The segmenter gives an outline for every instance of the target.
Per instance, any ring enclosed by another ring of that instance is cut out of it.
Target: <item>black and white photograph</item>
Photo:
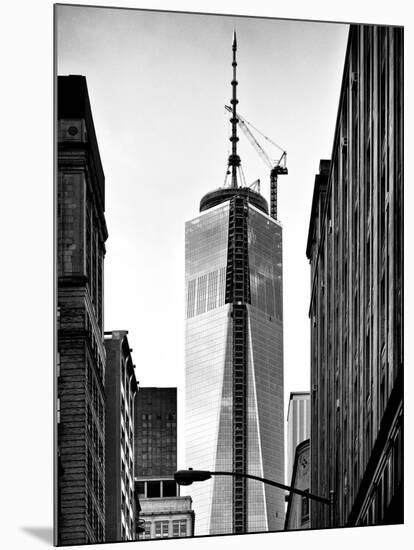
[[[8,548],[73,547],[130,543],[160,544],[170,548],[289,548],[409,547],[411,514],[410,371],[404,372],[405,354],[410,365],[410,325],[405,325],[411,260],[405,244],[410,235],[411,175],[408,123],[412,81],[410,20],[400,1],[369,7],[365,0],[336,6],[321,0],[262,6],[263,2],[160,2],[133,0],[75,3],[40,1],[36,5],[24,1],[14,17],[4,14],[3,54],[5,192],[1,231],[4,237],[3,363],[2,436],[3,546]]]
[[[56,112],[56,463],[55,543],[63,545],[398,524],[403,523],[403,66],[404,34],[403,26],[337,23],[57,4],[55,8]]]

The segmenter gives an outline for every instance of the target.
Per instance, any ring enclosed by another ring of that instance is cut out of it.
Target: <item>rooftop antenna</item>
[[[232,92],[232,98],[230,102],[232,106],[232,116],[230,120],[232,127],[231,137],[229,138],[232,144],[232,151],[228,159],[228,167],[231,168],[231,188],[237,188],[237,169],[240,165],[240,158],[237,152],[237,143],[239,139],[237,135],[237,127],[238,121],[236,109],[236,106],[238,102],[237,97],[237,88],[236,69],[237,65],[236,56],[237,47],[236,32],[234,29],[232,47],[233,55],[232,68],[233,66]]]

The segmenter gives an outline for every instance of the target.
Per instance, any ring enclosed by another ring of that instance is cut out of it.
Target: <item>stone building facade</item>
[[[310,528],[310,499],[305,496],[296,494],[290,492],[289,494],[286,514],[285,519],[285,530],[298,530]],[[290,483],[292,487],[304,491],[309,492],[310,486],[310,440],[306,439],[297,445],[292,466],[292,474]]]
[[[296,451],[297,446],[303,441],[310,438],[310,392],[291,392],[289,400],[287,420],[287,467],[286,484],[291,485],[292,474]]]
[[[339,526],[396,523],[403,522],[402,388],[403,368],[403,28],[351,25],[350,29],[331,161],[322,161],[315,183],[307,248],[307,256],[311,265],[311,298],[309,312],[311,327],[311,492],[327,497],[332,489],[335,495],[334,524]],[[313,502],[311,506],[312,528],[329,526],[329,507]]]
[[[105,542],[112,542],[130,540],[135,540],[137,523],[134,481],[134,437],[135,399],[138,388],[129,343],[127,337],[127,331],[118,331],[105,332],[106,366],[105,380],[106,400],[106,439],[105,444],[106,512],[106,533]]]
[[[194,535],[194,512],[192,509],[192,500],[190,496],[177,496],[171,497],[140,498],[140,502],[141,506],[140,519],[143,523],[143,527],[144,531],[139,535],[139,539],[175,538],[190,537]]]
[[[105,539],[105,350],[103,342],[103,279],[105,244],[108,235],[105,220],[105,181],[93,122],[86,81],[83,76],[59,76],[57,86],[57,246],[56,254],[57,268],[57,435],[57,541],[59,545],[99,542]]]

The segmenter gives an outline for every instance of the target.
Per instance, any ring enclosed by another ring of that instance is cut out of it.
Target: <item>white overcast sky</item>
[[[224,107],[231,97],[232,62],[232,32],[236,28],[238,45],[239,112],[264,133],[287,150],[289,176],[280,176],[278,210],[283,229],[285,410],[290,392],[309,389],[309,322],[308,318],[310,269],[305,253],[314,180],[321,158],[330,158],[338,104],[348,31],[348,25],[258,18],[67,6],[59,6],[57,12],[57,74],[81,74],[86,76],[99,147],[106,179],[106,217],[109,234],[105,266],[105,330],[128,329],[138,379],[142,386],[179,386],[179,416],[183,403],[184,363],[184,223],[198,214],[199,201],[203,195],[223,184],[229,150],[228,125]],[[264,196],[269,199],[269,170],[242,134],[239,144],[243,168],[248,184],[260,177]],[[277,156],[278,151],[261,142],[271,157]]]

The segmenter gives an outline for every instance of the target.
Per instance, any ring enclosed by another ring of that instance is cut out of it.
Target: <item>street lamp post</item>
[[[330,491],[329,498],[322,497],[303,490],[264,478],[248,474],[232,472],[197,470],[190,468],[187,470],[179,470],[174,475],[175,481],[180,485],[190,485],[194,482],[199,482],[207,480],[216,475],[221,475],[237,477],[242,477],[259,481],[266,484],[282,489],[282,490],[294,493],[324,504],[330,506],[330,527],[333,527],[334,519],[334,491]]]

